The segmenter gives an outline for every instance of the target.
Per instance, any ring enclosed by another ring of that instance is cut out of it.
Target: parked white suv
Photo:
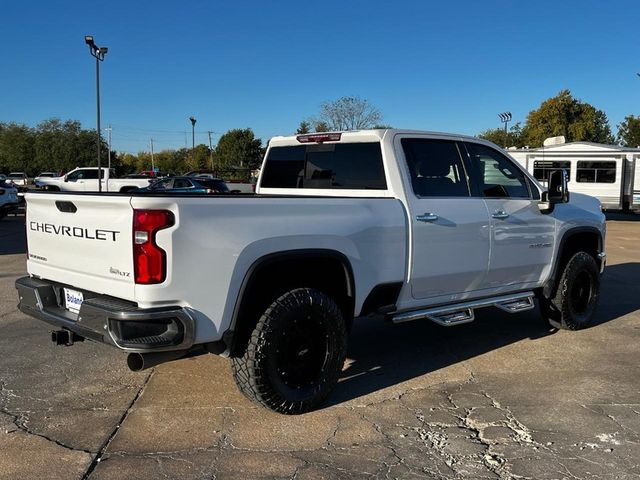
[[[27,193],[28,273],[17,281],[21,311],[61,328],[54,336],[57,343],[72,344],[77,337],[103,342],[129,352],[128,365],[135,370],[205,351],[231,357],[236,384],[249,399],[281,413],[301,413],[317,407],[336,385],[346,354],[347,334],[354,318],[379,313],[392,321],[429,320],[447,327],[473,321],[475,309],[493,305],[511,314],[532,309],[537,298],[545,321],[558,328],[576,329],[589,325],[598,301],[600,275],[605,265],[605,219],[596,198],[568,192],[563,171],[551,172],[548,191],[498,147],[481,139],[456,135],[390,129],[316,134],[272,138],[263,164],[255,195],[228,195]]]

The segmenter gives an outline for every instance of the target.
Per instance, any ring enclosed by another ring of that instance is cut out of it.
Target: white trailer
[[[574,142],[533,149],[509,149],[508,153],[538,179],[541,183],[546,184],[550,170],[565,169],[569,177],[569,186],[571,191],[587,194],[599,198],[604,210],[620,210],[627,209],[640,212],[640,148],[632,148],[586,142]]]

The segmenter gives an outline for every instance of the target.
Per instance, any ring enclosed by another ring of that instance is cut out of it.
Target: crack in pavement
[[[84,453],[92,455],[95,453],[93,451],[73,447],[46,435],[34,431],[27,426],[28,418],[26,414],[31,412],[20,412],[20,414],[16,414],[8,410],[7,405],[7,398],[11,396],[19,398],[11,389],[7,388],[5,381],[0,381],[0,413],[10,417],[13,424],[17,429],[25,434],[41,438],[58,446],[67,450]],[[13,430],[11,431],[6,431],[7,434],[11,434],[17,430]]]
[[[81,480],[88,480],[91,476],[95,469],[102,459],[108,447],[118,432],[120,427],[126,419],[137,401],[142,395],[154,372],[153,368],[145,379],[134,398],[132,400],[122,416],[117,423],[112,431],[96,454],[89,466],[81,478]]]

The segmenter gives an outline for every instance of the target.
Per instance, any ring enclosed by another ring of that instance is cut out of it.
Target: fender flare
[[[582,226],[578,227],[573,227],[564,232],[564,233],[558,244],[557,252],[550,275],[542,289],[542,295],[546,297],[550,296],[556,284],[560,266],[565,246],[568,240],[575,235],[585,233],[593,233],[597,235],[598,241],[597,251],[602,253],[603,243],[602,232],[595,227],[589,226]]]
[[[347,289],[347,296],[355,300],[355,283],[352,265],[348,258],[342,253],[338,251],[329,249],[296,249],[276,252],[264,255],[253,262],[245,274],[239,289],[234,306],[229,326],[222,336],[222,343],[225,345],[220,345],[222,351],[211,352],[227,356],[235,350],[236,342],[238,337],[235,333],[237,329],[237,325],[243,305],[245,301],[245,297],[257,275],[261,270],[275,263],[283,261],[299,259],[331,259],[338,260],[343,267]]]

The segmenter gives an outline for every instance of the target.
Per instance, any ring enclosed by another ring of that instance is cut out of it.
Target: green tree
[[[44,170],[67,171],[80,166],[91,166],[96,164],[97,147],[96,143],[97,137],[95,130],[89,130],[83,129],[79,121],[71,120],[62,121],[57,118],[51,118],[38,124],[35,129],[34,156],[33,162],[36,172]],[[106,166],[108,162],[108,146],[101,135],[101,163]],[[112,166],[116,166],[118,157],[112,156]]]
[[[0,123],[0,171],[7,173],[11,171],[22,171],[26,172],[30,175],[34,175],[34,171],[38,169],[33,160],[34,152],[35,131],[31,128],[23,124],[12,123]]]
[[[307,121],[302,120],[304,121],[301,121],[296,132],[296,134],[306,134],[310,133],[311,129],[311,124]]]
[[[256,138],[253,132],[249,127],[245,129],[234,129],[230,130],[221,136],[215,149],[216,167],[222,169],[238,168],[247,169],[254,169],[259,167],[262,159],[263,153],[262,144],[261,140]]]
[[[200,144],[195,146],[193,152],[190,151],[187,164],[189,170],[211,169],[210,155],[210,151],[208,146],[204,144]]]
[[[520,123],[518,122],[511,127],[507,133],[501,128],[488,129],[478,134],[478,137],[492,142],[503,147],[509,147],[513,146],[520,147],[524,146],[522,138],[522,128]]]
[[[320,110],[318,118],[314,121],[316,131],[323,131],[318,129],[318,124],[325,123],[329,130],[338,131],[368,129],[381,122],[382,116],[380,111],[366,100],[356,96],[354,97],[345,96],[333,101],[327,101],[321,104]]]
[[[630,115],[625,117],[624,121],[619,124],[617,138],[618,142],[623,146],[635,148],[640,146],[640,118],[633,115]]]
[[[138,172],[139,171],[137,163],[139,158],[135,155],[128,153],[124,153],[120,155],[120,166],[117,170],[118,175],[125,175]]]
[[[315,122],[314,123],[314,131],[317,132],[328,132],[331,130],[329,126],[326,122],[321,121],[317,121]]]
[[[556,96],[545,100],[538,109],[529,112],[522,134],[524,143],[533,147],[541,146],[546,138],[563,135],[567,142],[580,141],[590,141],[600,143],[613,143],[613,136],[605,113],[589,104],[573,97],[569,90],[563,90]]]

